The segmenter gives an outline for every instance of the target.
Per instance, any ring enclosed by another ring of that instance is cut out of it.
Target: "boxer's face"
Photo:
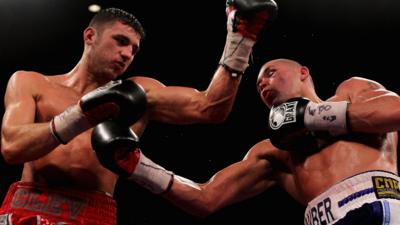
[[[291,98],[296,97],[300,95],[300,87],[301,83],[300,78],[300,67],[294,64],[289,61],[279,59],[267,62],[261,69],[257,79],[257,90],[263,102],[270,108],[274,105],[279,104]]]
[[[114,22],[105,25],[103,29],[99,30],[99,32],[94,31],[93,43],[91,45],[90,54],[88,54],[89,68],[95,74],[100,74],[107,77],[109,79],[114,79],[124,73],[133,60],[133,59],[139,48],[140,41],[140,37],[136,31],[131,27],[118,22]]]

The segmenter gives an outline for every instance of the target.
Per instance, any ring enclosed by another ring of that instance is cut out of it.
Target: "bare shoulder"
[[[28,83],[32,84],[33,81],[35,83],[45,81],[45,79],[46,79],[44,75],[40,73],[32,71],[25,71],[22,70],[14,72],[10,78],[9,83],[23,84],[25,83],[30,84]]]
[[[269,139],[265,139],[261,141],[252,146],[250,150],[247,153],[244,159],[250,158],[254,158],[272,160],[277,160],[283,162],[287,161],[289,157],[288,153],[284,151],[282,151],[273,146]]]
[[[264,168],[267,171],[269,171],[270,177],[276,181],[282,186],[289,181],[293,180],[293,177],[290,171],[290,156],[289,152],[280,150],[271,144],[270,139],[266,139],[261,141],[256,144],[250,149],[246,155],[243,160],[249,160],[249,162],[253,164],[257,164]]]
[[[45,79],[44,75],[36,72],[28,71],[21,71],[16,72],[12,74],[8,82],[7,87],[5,94],[4,101],[6,105],[17,102],[21,99],[35,97],[38,91],[43,87],[42,83],[43,83]]]
[[[348,79],[342,82],[338,87],[336,91],[336,93],[345,93],[349,94],[354,93],[364,92],[368,91],[381,89],[385,89],[385,87],[379,83],[373,80],[365,78],[355,76]]]
[[[129,78],[128,79],[133,81],[143,87],[145,90],[147,92],[154,89],[164,87],[166,86],[159,81],[153,78],[148,77],[144,76],[134,76]]]
[[[337,90],[344,91],[351,91],[349,90],[358,91],[365,91],[379,89],[385,89],[385,87],[376,81],[362,77],[354,76],[342,82],[339,86]]]
[[[8,82],[7,88],[7,92],[11,92],[19,90],[29,91],[34,92],[35,89],[39,89],[44,86],[42,85],[47,82],[48,82],[46,76],[43,75],[43,74],[31,71],[21,71],[23,70],[13,73]]]
[[[336,90],[336,91],[335,95],[342,100],[347,100],[352,101],[359,98],[360,96],[364,96],[369,93],[374,92],[383,92],[387,91],[385,87],[376,81],[362,77],[354,76],[344,81],[340,84]]]
[[[245,156],[244,159],[245,160],[249,158],[254,158],[252,157],[258,158],[263,157],[261,156],[267,153],[267,152],[272,151],[272,144],[267,140],[263,140],[259,142],[252,146]]]

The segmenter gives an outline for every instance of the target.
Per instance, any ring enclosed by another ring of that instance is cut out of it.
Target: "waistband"
[[[368,171],[348,178],[336,184],[309,202],[305,212],[304,220],[304,224],[314,224],[314,221],[320,221],[316,224],[331,224],[345,216],[347,212],[360,207],[365,203],[369,203],[383,199],[395,199],[400,200],[400,188],[399,190],[400,177],[392,173],[384,171]]]
[[[114,199],[104,193],[91,191],[84,191],[66,188],[55,188],[29,182],[16,182],[11,185],[3,202],[1,210],[3,213],[12,212],[17,212],[21,213],[26,212],[35,212],[38,214],[48,215],[53,217],[57,217],[73,221],[79,219],[98,220],[99,217],[106,221],[116,221],[116,203]]]

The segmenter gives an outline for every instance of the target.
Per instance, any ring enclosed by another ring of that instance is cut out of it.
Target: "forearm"
[[[217,118],[221,121],[225,120],[231,111],[238,89],[241,80],[241,76],[234,77],[231,72],[224,68],[225,67],[220,66],[216,72],[206,91],[204,92],[204,96],[207,100],[207,107],[206,114],[211,118]]]
[[[264,191],[275,183],[271,178],[266,179],[266,172],[271,170],[266,167],[267,163],[264,161],[255,161],[253,158],[248,161],[244,160],[231,165],[223,169],[217,173],[207,182],[203,184],[199,184],[185,178],[175,175],[171,188],[162,196],[184,211],[195,216],[204,217],[208,216],[227,206],[252,197]]]
[[[205,217],[211,214],[215,211],[214,205],[209,204],[206,197],[207,197],[206,191],[203,186],[185,178],[175,175],[173,183],[171,189],[166,193],[162,196],[171,202],[171,203],[184,211],[189,214],[200,217]]]
[[[116,173],[126,178],[130,181],[134,182],[153,193],[162,196],[181,209],[191,214],[198,216],[205,216],[213,212],[217,205],[216,201],[218,198],[213,194],[218,189],[208,188],[208,185],[201,185],[175,174],[171,171],[164,168],[145,156],[138,148],[117,161],[113,160],[119,156],[112,156],[117,153],[115,146],[120,146],[120,142],[114,141],[113,133],[120,132],[115,130],[118,125],[114,127],[108,126],[103,127],[102,132],[98,133],[96,127],[93,131],[94,137],[93,147],[101,164],[107,168]],[[130,135],[118,136],[118,140],[127,139]],[[103,137],[100,137],[104,134],[107,134]],[[127,145],[125,140],[124,146]],[[111,154],[106,154],[111,152]]]
[[[170,190],[164,194],[164,197],[169,200],[175,205],[185,211],[193,215],[203,217],[207,216],[227,206],[255,196],[275,184],[275,180],[271,179],[272,171],[269,162],[255,157],[255,153],[251,153],[245,160],[233,164],[221,170],[212,177],[207,183],[199,184],[185,178],[181,177],[175,175],[173,184]],[[258,145],[254,149],[262,146]]]
[[[17,125],[3,127],[2,134],[2,154],[6,162],[13,164],[23,163],[28,161],[32,161],[45,155],[52,151],[53,149],[59,145],[50,132],[49,123],[37,123],[39,124]]]
[[[382,96],[377,97],[362,103],[358,103],[350,104],[348,110],[348,124],[350,125],[350,129],[355,132],[364,132],[368,133],[385,132],[395,131],[400,129],[400,99],[397,95],[390,93]]]

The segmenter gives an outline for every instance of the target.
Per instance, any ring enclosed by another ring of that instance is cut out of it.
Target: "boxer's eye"
[[[125,37],[120,35],[116,35],[114,38],[120,46],[126,46],[130,44],[130,43],[129,39]]]
[[[267,73],[267,77],[270,77],[274,75],[276,71],[275,69],[270,69]]]

